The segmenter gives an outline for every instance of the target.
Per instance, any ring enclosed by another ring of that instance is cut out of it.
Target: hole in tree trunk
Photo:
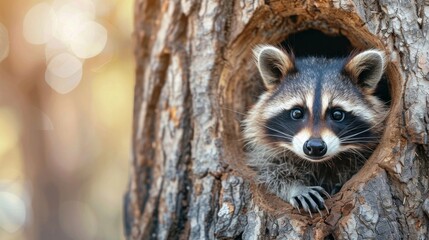
[[[320,31],[313,25],[309,27],[303,16],[294,15],[285,20],[285,31],[279,30],[272,35],[268,34],[254,38],[244,34],[236,42],[227,58],[228,62],[236,64],[224,74],[220,84],[224,93],[223,104],[223,119],[225,147],[230,157],[229,165],[237,174],[255,183],[255,172],[247,167],[247,157],[245,153],[246,149],[242,152],[237,154],[237,144],[242,138],[242,122],[246,112],[257,102],[259,97],[265,90],[253,59],[250,57],[253,46],[257,44],[270,44],[293,50],[296,58],[311,56],[330,58],[346,58],[354,51],[363,51],[367,49],[379,48],[383,45],[373,36],[363,30],[357,32],[353,29],[348,30],[341,27],[335,28],[324,22],[320,24]],[[398,75],[393,65],[389,64],[374,94],[388,107],[392,107],[391,97],[400,91]],[[272,198],[265,187],[259,188],[256,183],[253,187],[256,201],[262,206],[268,210],[276,212],[276,209],[285,208],[285,202],[276,198]],[[250,34],[255,30],[247,29]],[[269,39],[263,38],[270,35]],[[252,43],[247,42],[252,38]]]

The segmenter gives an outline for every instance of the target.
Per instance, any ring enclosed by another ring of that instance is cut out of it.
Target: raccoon
[[[247,164],[257,172],[257,182],[266,186],[269,191],[289,203],[299,211],[301,207],[307,213],[319,212],[326,207],[324,199],[338,191],[344,183],[361,168],[379,142],[383,129],[383,123],[388,111],[386,104],[374,95],[375,89],[383,75],[386,63],[384,52],[377,50],[368,50],[346,58],[333,58],[311,57],[295,58],[292,54],[270,45],[259,45],[254,50],[257,66],[266,89],[245,117],[243,124],[243,132],[247,150]]]

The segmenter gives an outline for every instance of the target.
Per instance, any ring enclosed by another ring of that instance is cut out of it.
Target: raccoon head
[[[347,151],[361,153],[373,148],[378,142],[382,129],[382,123],[386,115],[386,110],[383,103],[373,93],[384,72],[385,64],[384,53],[378,50],[368,50],[346,59],[342,58],[329,59],[314,57],[300,58],[294,59],[293,55],[287,53],[273,46],[266,45],[255,48],[254,52],[259,72],[267,91],[260,96],[257,102],[250,111],[244,122],[244,132],[245,138],[251,146],[267,152],[274,157],[285,152],[292,152],[301,158],[314,162],[322,162]]]

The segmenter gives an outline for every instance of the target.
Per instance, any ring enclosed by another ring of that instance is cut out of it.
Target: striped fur
[[[256,103],[249,111],[243,123],[248,153],[247,164],[257,172],[257,181],[266,186],[270,191],[291,204],[296,208],[302,208],[308,212],[320,211],[324,206],[323,196],[327,197],[326,191],[333,192],[359,170],[376,146],[383,131],[383,122],[387,114],[387,108],[373,93],[383,74],[386,63],[383,52],[376,50],[367,50],[348,59],[328,59],[316,57],[299,58],[295,59],[285,52],[272,46],[262,45],[254,50],[258,68],[267,90],[261,95]]]

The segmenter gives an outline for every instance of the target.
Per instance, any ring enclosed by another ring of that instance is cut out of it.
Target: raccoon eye
[[[303,117],[303,111],[301,109],[295,108],[297,109],[292,109],[290,113],[292,119],[296,120],[304,118]]]
[[[344,111],[338,110],[334,110],[331,114],[331,118],[336,121],[339,122],[343,121],[345,117],[345,115]]]

